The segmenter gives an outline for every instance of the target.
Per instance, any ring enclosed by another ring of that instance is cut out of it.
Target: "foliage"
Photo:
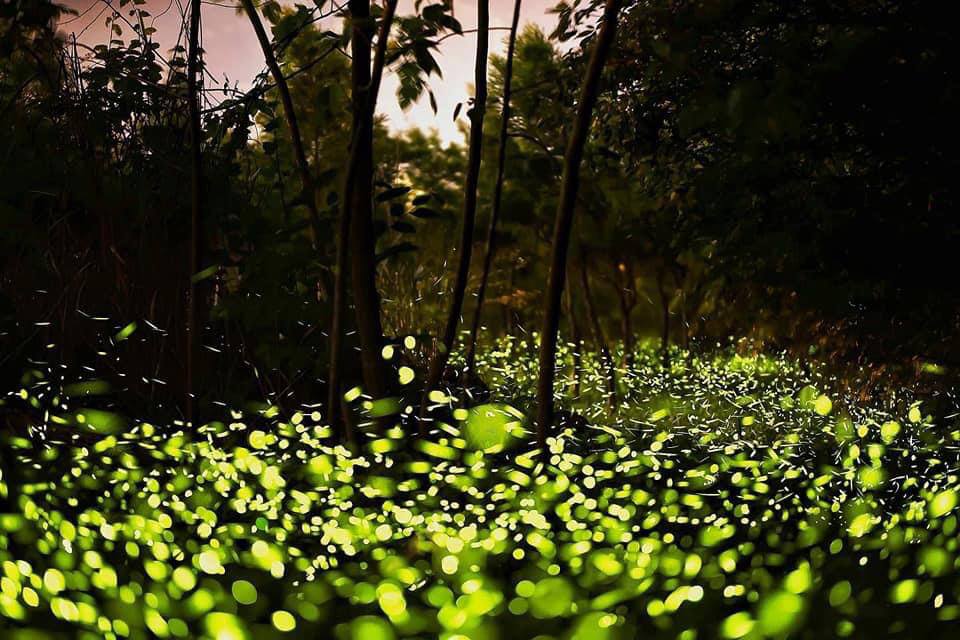
[[[670,259],[689,253],[709,256],[706,277],[728,302],[710,310],[709,333],[765,334],[784,344],[819,342],[836,361],[933,352],[951,358],[957,318],[956,292],[942,281],[957,230],[950,221],[956,202],[956,159],[951,143],[956,105],[955,41],[933,6],[922,2],[883,3],[743,0],[704,3],[668,0],[635,1],[625,19],[632,37],[620,39],[598,121],[598,144],[613,148],[638,184],[634,201],[653,215],[634,216],[639,234]],[[581,25],[579,1],[563,8],[558,34],[571,38]]]
[[[665,334],[675,344],[743,336],[822,357],[855,369],[877,362],[911,373],[930,360],[954,374],[957,309],[949,259],[955,238],[952,135],[955,88],[952,39],[934,10],[920,2],[879,5],[724,1],[703,10],[697,2],[629,1],[585,159],[574,244],[592,282],[597,323],[606,335],[625,341]],[[12,2],[0,12],[0,134],[6,142],[0,162],[0,343],[13,372],[54,343],[53,356],[66,365],[86,360],[98,349],[101,318],[148,328],[127,345],[144,365],[130,374],[147,412],[181,394],[183,323],[189,207],[185,184],[184,50],[179,44],[163,53],[141,3],[127,3],[110,21],[111,41],[88,45],[58,31],[58,11],[48,2]],[[234,404],[254,395],[322,393],[334,245],[333,223],[349,141],[349,30],[341,27],[342,12],[326,2],[289,6],[272,2],[261,7],[298,112],[322,222],[318,250],[311,247],[305,202],[277,96],[266,74],[243,94],[235,86],[206,85],[204,164],[208,250],[219,266],[203,344],[229,357],[210,356],[212,366],[231,375],[209,376],[205,396]],[[528,25],[519,36],[503,212],[484,323],[495,334],[515,333],[538,322],[561,160],[591,39],[597,2],[561,5],[553,37]],[[422,131],[396,132],[380,121],[375,136],[377,193],[408,193],[377,202],[374,225],[386,337],[435,329],[451,281],[450,250],[462,203],[464,151]],[[446,2],[420,4],[396,21],[387,61],[407,101],[415,99],[441,71],[436,47],[463,32]],[[498,109],[490,108],[477,223],[484,228],[493,189]],[[501,96],[503,59],[491,58],[491,96]],[[568,323],[588,312],[582,296],[573,295]]]
[[[273,638],[296,633],[353,640],[408,638],[623,638],[950,637],[960,618],[957,546],[959,438],[952,392],[925,397],[893,386],[886,363],[910,363],[917,375],[950,383],[960,309],[951,261],[958,232],[956,215],[956,37],[932,3],[628,0],[583,162],[566,309],[555,396],[560,420],[543,449],[531,449],[538,337],[524,328],[541,319],[549,233],[587,56],[597,35],[598,0],[561,2],[553,36],[528,25],[518,38],[504,203],[483,346],[467,381],[457,352],[437,389],[423,389],[423,353],[448,302],[466,159],[463,147],[422,131],[397,132],[375,123],[370,223],[358,242],[376,273],[386,335],[366,361],[388,360],[384,398],[364,395],[357,357],[344,357],[345,416],[360,442],[343,443],[315,398],[325,396],[336,232],[353,124],[350,37],[374,34],[379,8],[361,26],[349,23],[368,5],[258,3],[299,119],[309,180],[300,176],[272,77],[262,73],[247,91],[204,83],[202,162],[205,228],[191,231],[184,47],[160,51],[144,0],[120,0],[106,16],[107,42],[87,44],[59,31],[68,12],[46,0],[0,2],[0,390],[0,538],[0,635],[4,638]],[[441,41],[464,34],[449,1],[414,3],[383,42],[403,107],[433,96]],[[184,382],[186,287],[196,279],[210,279],[196,388]],[[478,222],[483,226],[494,187],[497,119],[491,100],[480,176]],[[821,354],[891,388],[870,403],[855,397],[868,388],[812,361]],[[206,418],[185,426],[174,407],[195,390]],[[191,236],[201,237],[215,268],[190,273]],[[502,96],[505,60],[490,60],[491,95]],[[357,352],[357,330],[346,320],[343,353]],[[803,360],[769,348],[771,344],[803,349]],[[309,224],[310,197],[320,214],[316,229]]]

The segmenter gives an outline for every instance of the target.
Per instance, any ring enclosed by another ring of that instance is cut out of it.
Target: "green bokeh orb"
[[[467,416],[463,422],[463,435],[468,447],[473,450],[493,451],[505,448],[523,431],[524,416],[520,411],[506,404],[491,403],[476,406],[469,409]]]

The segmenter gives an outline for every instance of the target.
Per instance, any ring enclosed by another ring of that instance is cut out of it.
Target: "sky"
[[[438,112],[436,116],[425,98],[405,111],[401,110],[396,99],[397,79],[391,75],[385,75],[377,110],[387,117],[389,126],[396,131],[415,127],[427,130],[435,128],[444,142],[462,141],[462,135],[452,117],[456,105],[469,97],[472,84],[476,37],[473,33],[449,38],[442,43],[437,57],[443,73],[443,78],[431,77],[431,84],[438,103]],[[225,78],[242,89],[249,88],[253,79],[264,67],[261,51],[247,19],[235,10],[236,0],[204,0],[202,11],[203,44],[208,71],[219,80]],[[79,15],[64,17],[59,28],[67,34],[75,33],[79,42],[91,45],[106,41],[105,20],[112,14],[111,6],[119,8],[119,0],[58,0],[61,4],[77,11]],[[147,0],[144,7],[152,16],[144,22],[158,29],[154,37],[165,53],[176,40],[180,30],[182,13],[189,4],[189,0]],[[550,32],[557,19],[547,12],[558,0],[523,0],[520,24],[535,23]],[[513,9],[513,0],[490,0],[490,28],[509,27]],[[455,0],[455,14],[465,30],[475,29],[477,20],[476,3]],[[490,31],[490,54],[505,53],[507,31]],[[414,0],[400,0],[398,7],[398,15],[413,13]],[[132,35],[127,30],[124,39]],[[128,8],[120,11],[126,16]],[[306,0],[299,2],[310,5]]]

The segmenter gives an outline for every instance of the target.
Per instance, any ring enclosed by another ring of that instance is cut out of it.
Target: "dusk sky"
[[[432,78],[431,83],[438,102],[438,115],[434,115],[427,100],[423,100],[405,112],[399,108],[395,95],[397,83],[393,76],[385,76],[379,103],[379,111],[388,117],[391,127],[397,130],[413,127],[436,128],[444,141],[460,141],[462,137],[451,117],[456,104],[465,100],[472,80],[476,39],[472,33],[459,37],[449,38],[442,44],[438,59],[443,71],[443,79]],[[217,79],[228,78],[231,84],[238,83],[241,89],[249,87],[253,79],[263,68],[262,54],[246,18],[236,12],[234,0],[206,0],[203,5],[203,33],[208,69]],[[67,34],[76,33],[79,41],[91,45],[106,40],[105,20],[111,13],[110,4],[118,8],[119,0],[60,0],[64,4],[80,13],[63,20],[60,28]],[[161,52],[170,49],[179,32],[182,13],[189,4],[188,0],[147,0],[146,7],[157,30],[155,37],[161,44]],[[549,31],[555,23],[555,17],[546,12],[556,4],[556,0],[524,0],[521,23],[538,23]],[[514,0],[491,0],[491,28],[509,26]],[[455,5],[456,16],[466,31],[476,27],[476,3],[457,1]],[[491,53],[505,52],[506,31],[492,31],[490,38]],[[402,15],[413,11],[413,0],[401,0],[397,12]],[[128,8],[123,8],[123,15],[127,15]],[[123,37],[130,38],[129,30]]]

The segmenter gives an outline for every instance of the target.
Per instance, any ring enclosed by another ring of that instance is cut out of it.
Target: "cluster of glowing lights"
[[[902,406],[902,415],[830,397],[828,379],[804,374],[787,359],[676,355],[672,371],[664,372],[654,349],[645,346],[618,371],[617,404],[611,406],[605,368],[593,354],[584,353],[575,379],[570,344],[561,351],[560,385],[562,406],[588,414],[591,425],[554,434],[546,451],[531,449],[522,396],[536,378],[530,344],[510,338],[484,354],[479,364],[497,402],[459,407],[455,389],[431,399],[456,405],[449,424],[438,423],[427,439],[408,439],[402,429],[366,432],[361,450],[351,451],[334,441],[320,413],[238,412],[189,434],[74,405],[76,395],[65,394],[54,404],[29,384],[6,400],[26,403],[76,430],[75,436],[40,443],[18,435],[4,435],[0,456],[0,627],[1,637],[28,640],[68,628],[80,638],[193,638],[245,640],[303,635],[360,640],[425,637],[460,638],[785,638],[804,627],[827,637],[879,637],[942,632],[960,623],[958,512],[960,434],[934,422],[917,402]],[[402,407],[369,401],[368,409],[386,416],[403,414]],[[398,369],[401,383],[414,375]],[[349,401],[365,402],[360,390]]]

